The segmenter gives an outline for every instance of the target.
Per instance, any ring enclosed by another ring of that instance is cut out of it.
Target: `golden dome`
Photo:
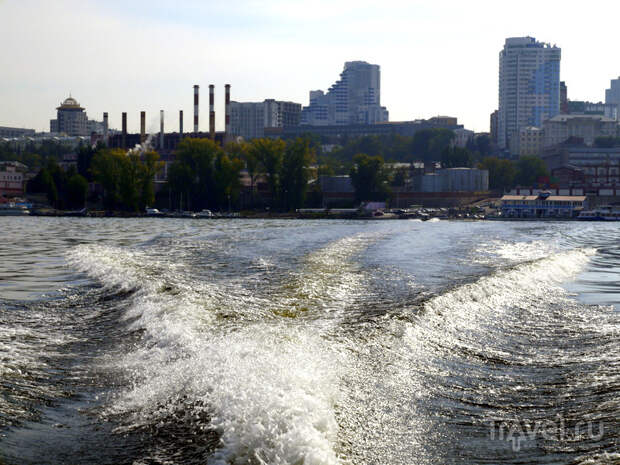
[[[63,101],[58,109],[83,109],[79,104],[77,100],[75,99],[70,95],[70,96]]]

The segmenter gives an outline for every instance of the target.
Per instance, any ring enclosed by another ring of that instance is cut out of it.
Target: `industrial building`
[[[380,104],[380,66],[362,61],[352,61],[346,63],[338,81],[334,83],[326,93],[321,90],[309,91],[309,105],[302,110],[301,125],[318,126],[371,124],[389,121],[389,115],[387,109]]]

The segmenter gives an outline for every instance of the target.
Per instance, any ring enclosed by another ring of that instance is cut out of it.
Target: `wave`
[[[335,326],[354,296],[361,292],[363,274],[351,259],[379,237],[371,234],[360,234],[335,241],[303,258],[298,269],[277,285],[265,284],[265,289],[252,291],[233,283],[212,283],[194,279],[182,263],[172,264],[141,252],[101,246],[81,246],[71,252],[69,262],[110,288],[138,288],[131,296],[124,318],[130,322],[128,330],[144,330],[143,342],[120,360],[102,361],[130,374],[132,386],[110,400],[105,415],[122,423],[119,431],[150,429],[159,424],[162,431],[171,428],[171,418],[177,423],[179,411],[189,412],[189,417],[202,419],[196,427],[201,431],[215,431],[218,435],[217,447],[208,454],[208,463],[339,464],[337,449],[338,426],[334,406],[338,403],[339,381],[347,356],[326,334]],[[256,273],[273,270],[272,262],[266,257],[257,261]]]

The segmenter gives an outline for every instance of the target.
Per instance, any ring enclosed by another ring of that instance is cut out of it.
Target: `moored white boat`
[[[21,216],[30,215],[30,212],[26,205],[18,204],[12,202],[0,205],[0,216]]]
[[[591,221],[620,221],[620,207],[614,206],[605,205],[591,210],[585,210],[581,212],[577,218],[578,220]]]

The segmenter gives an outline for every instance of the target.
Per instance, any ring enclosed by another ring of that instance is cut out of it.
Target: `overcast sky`
[[[208,84],[216,84],[216,117],[218,130],[223,127],[223,85],[230,82],[233,101],[259,101],[270,98],[295,101],[307,106],[309,89],[326,89],[337,79],[345,61],[364,60],[382,66],[381,102],[389,109],[391,121],[427,118],[438,114],[456,116],[467,128],[488,132],[489,113],[497,107],[498,55],[506,37],[529,35],[562,47],[561,78],[567,82],[570,99],[602,101],[610,80],[620,75],[618,22],[620,2],[598,0],[591,3],[537,0],[506,1],[328,0],[241,0],[237,1],[173,0],[0,0],[0,125],[49,130],[49,120],[55,117],[55,107],[71,93],[86,109],[90,118],[101,120],[103,111],[109,111],[111,127],[120,127],[121,112],[127,111],[130,131],[138,130],[139,110],[147,111],[147,129],[156,130],[160,108],[166,111],[166,130],[178,130],[178,110],[184,110],[186,131],[192,126],[193,84],[201,85],[201,130],[208,129]]]

